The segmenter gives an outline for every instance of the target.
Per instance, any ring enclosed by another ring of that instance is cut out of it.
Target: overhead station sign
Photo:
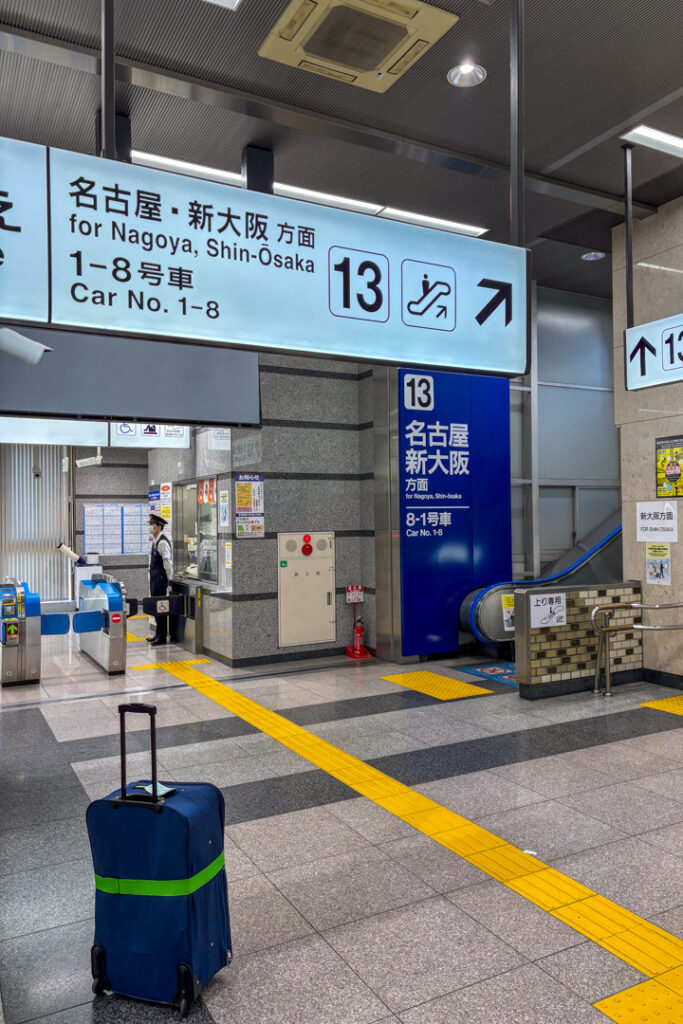
[[[332,209],[124,163],[0,139],[0,247],[6,256],[0,267],[0,317],[106,331],[208,341],[370,360],[457,368],[512,376],[526,371],[528,344],[527,252],[519,248]]]
[[[683,313],[625,330],[625,354],[626,386],[627,390],[636,390],[676,382],[683,380]]]

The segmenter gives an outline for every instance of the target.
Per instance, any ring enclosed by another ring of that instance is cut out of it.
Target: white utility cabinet
[[[278,534],[278,618],[280,647],[332,642],[336,640],[335,587],[335,543],[334,532],[302,532]]]

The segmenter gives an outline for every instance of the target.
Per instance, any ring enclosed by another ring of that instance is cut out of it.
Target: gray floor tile
[[[531,849],[543,860],[563,856],[624,838],[625,834],[599,820],[581,813],[561,802],[549,800],[478,819],[477,823],[522,849]]]
[[[634,781],[634,785],[648,791],[674,800],[683,801],[683,767],[667,771],[661,770],[649,775],[640,777]]]
[[[438,897],[348,925],[324,933],[327,940],[393,1011],[397,1012],[509,969],[523,961],[521,956],[445,898]]]
[[[434,894],[433,889],[375,847],[367,848],[270,873],[269,877],[291,902],[317,930],[322,931],[345,923],[428,898]]]
[[[387,1009],[377,997],[332,950],[318,935],[283,946],[255,953],[235,962],[229,970],[221,972],[205,990],[203,998],[217,1024],[344,1024],[368,1024],[386,1016]]]
[[[558,1024],[604,1024],[605,1016],[558,983],[534,965],[527,965],[461,990],[401,1014],[402,1024],[453,1024],[460,1021],[470,1024]]]
[[[362,760],[367,761],[380,757],[421,749],[430,744],[416,737],[389,730],[382,730],[381,732],[371,733],[362,732],[353,739],[346,742],[344,748],[349,753]]]
[[[90,918],[94,910],[94,882],[92,860],[88,857],[81,860],[43,867],[37,875],[35,870],[18,872],[0,877],[0,941],[33,932],[68,924]]]
[[[178,1024],[179,1017],[177,1008],[146,1003],[120,997],[107,995],[97,998],[91,998],[87,1003],[72,1007],[59,1013],[35,1019],[30,1024]],[[193,1006],[187,1018],[190,1024],[214,1024],[213,1019],[200,999]]]
[[[381,843],[391,840],[415,835],[415,830],[408,824],[364,797],[359,797],[335,803],[326,805],[326,810],[360,834],[371,843]]]
[[[215,739],[175,746],[159,746],[158,755],[168,769],[174,772],[179,772],[188,767],[206,763],[228,763],[231,759],[238,760],[247,756],[247,752],[242,748],[240,738]]]
[[[272,871],[347,852],[355,848],[368,845],[366,840],[357,832],[349,828],[322,807],[317,807],[233,825],[228,828],[228,834],[256,865],[261,871]]]
[[[581,935],[522,897],[494,880],[489,880],[478,886],[450,893],[448,898],[473,918],[530,960],[574,946],[585,941]]]
[[[514,764],[510,764],[492,769],[497,776],[549,798],[571,794],[604,786],[605,782],[604,775],[588,768],[578,767],[569,763],[560,756],[551,756]]]
[[[652,923],[683,940],[683,904],[661,913],[653,915],[650,919]]]
[[[583,942],[579,945],[553,954],[537,961],[539,967],[584,1000],[593,1003],[647,980],[645,976],[593,942]]]
[[[594,817],[628,834],[633,835],[683,821],[683,802],[675,801],[648,791],[633,782],[624,782],[587,792],[563,796],[561,802],[575,808],[583,813]]]
[[[310,771],[315,767],[309,760],[281,746],[279,751],[265,753],[257,756],[259,763],[268,769],[270,776],[283,776]]]
[[[660,756],[668,760],[683,763],[683,728],[659,733],[654,733],[633,738],[626,741],[637,750],[644,751],[655,756]],[[649,714],[648,709],[642,709],[642,714]]]
[[[94,924],[91,920],[26,935],[0,943],[0,983],[6,1024],[32,1020],[86,1002],[92,998],[89,950],[93,941]]]
[[[84,815],[62,821],[55,821],[30,827],[17,831],[4,833],[0,842],[0,875],[10,874],[18,871],[32,871],[49,865],[78,860],[90,856],[90,849]]]
[[[265,762],[247,755],[239,758],[233,756],[220,763],[203,763],[192,766],[187,766],[178,771],[181,777],[178,781],[211,783],[219,788],[223,788],[266,779],[273,777],[275,773]]]
[[[415,786],[415,789],[446,807],[464,816],[478,821],[483,816],[542,801],[543,795],[510,781],[488,770],[450,778]]]
[[[440,893],[482,883],[482,873],[472,865],[425,835],[417,834],[412,830],[412,836],[380,844],[380,849]]]
[[[61,821],[84,815],[89,801],[78,781],[73,785],[57,787],[51,790],[40,785],[36,779],[36,787],[29,799],[22,800],[16,799],[9,805],[0,800],[0,833],[7,831],[14,831],[38,824],[51,821]]]
[[[226,873],[228,882],[239,879],[251,877],[260,874],[259,870],[240,848],[231,840],[226,831],[224,838],[225,861]]]
[[[676,856],[683,858],[683,822],[641,834],[639,838],[659,849]]]
[[[633,837],[554,861],[551,866],[642,917],[648,917],[680,905],[683,888],[683,861],[662,851],[653,854],[653,848],[638,837]]]
[[[278,889],[263,874],[231,883],[229,895],[232,938],[234,955],[238,958],[259,950],[287,943],[313,933],[313,929]]]
[[[676,768],[679,763],[647,752],[623,741],[619,741],[602,745],[580,749],[564,755],[567,761],[578,766],[583,766],[605,774],[607,782],[611,780],[626,781]]]

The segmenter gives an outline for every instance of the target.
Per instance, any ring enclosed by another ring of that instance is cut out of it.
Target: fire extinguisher
[[[356,660],[364,660],[372,657],[371,653],[363,646],[364,632],[363,619],[356,614],[356,603],[354,606],[353,645],[346,648],[346,655]]]

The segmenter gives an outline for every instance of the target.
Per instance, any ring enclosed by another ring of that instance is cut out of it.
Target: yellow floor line
[[[644,702],[639,706],[652,708],[678,715],[683,715],[683,696],[672,696],[672,697],[646,702]]]
[[[442,700],[451,700],[483,694],[491,694],[493,691],[458,680],[427,671],[417,671],[415,672],[406,672],[382,677],[383,679]]]
[[[209,662],[206,658],[131,667],[136,671],[161,668],[250,724],[445,847],[652,979],[593,1005],[618,1024],[638,1024],[647,1019],[656,1020],[656,1024],[680,1024],[683,1019],[683,942],[463,817],[419,793],[202,672],[193,666]],[[643,1016],[644,1011],[657,1014],[649,1019]]]

